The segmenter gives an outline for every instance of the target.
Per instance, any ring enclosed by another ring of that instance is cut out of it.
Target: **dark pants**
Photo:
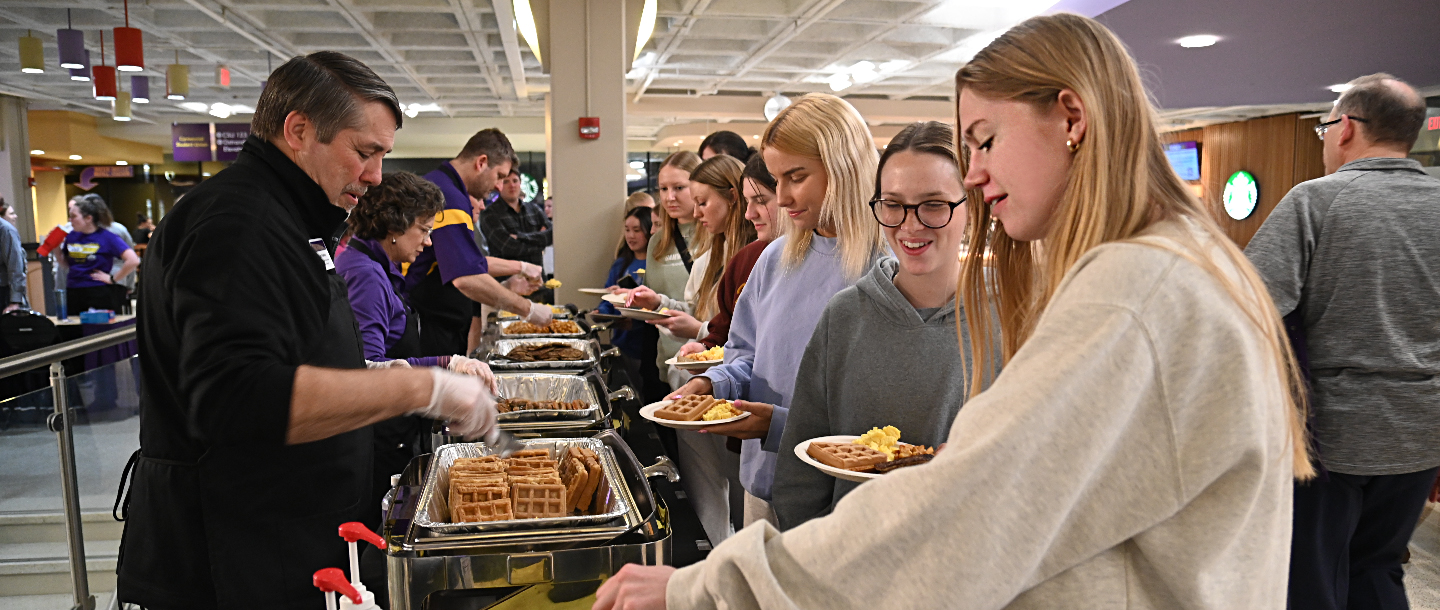
[[[1330,472],[1313,481],[1295,484],[1294,512],[1288,606],[1293,610],[1384,610],[1409,608],[1404,586],[1401,562],[1430,490],[1436,479],[1438,468],[1409,474],[1374,476],[1350,475]]]
[[[67,289],[66,299],[68,315],[74,316],[89,309],[107,309],[120,314],[125,295],[126,287],[118,285],[106,285],[87,287],[71,287]]]

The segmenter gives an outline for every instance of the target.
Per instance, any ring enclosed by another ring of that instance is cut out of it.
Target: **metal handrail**
[[[74,413],[70,406],[63,361],[136,339],[137,328],[131,325],[48,347],[0,359],[0,379],[35,369],[48,366],[54,411],[47,420],[47,427],[57,435],[61,467],[62,499],[64,508],[74,610],[95,610],[95,600],[90,591],[86,566],[73,435]]]
[[[68,359],[84,355],[90,352],[127,342],[136,339],[136,326],[131,326],[110,330],[90,336],[0,359],[0,379],[1,379]]]

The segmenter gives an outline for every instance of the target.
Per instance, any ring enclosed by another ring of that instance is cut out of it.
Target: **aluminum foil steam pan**
[[[567,369],[584,369],[594,366],[598,360],[598,347],[594,340],[558,338],[529,338],[527,339],[499,339],[495,341],[487,360],[492,369],[499,370]],[[586,354],[586,358],[576,361],[556,361],[516,362],[497,357],[507,354],[513,349],[522,345],[546,344],[559,343],[580,350]]]
[[[548,518],[537,518],[471,523],[457,523],[449,521],[450,513],[448,505],[449,468],[457,458],[486,456],[495,452],[484,443],[462,443],[442,446],[435,451],[415,516],[415,524],[435,534],[458,535],[506,531],[549,529],[605,523],[621,517],[629,510],[624,479],[611,449],[597,438],[566,438],[562,439],[532,439],[524,441],[528,449],[549,449],[553,455],[567,451],[570,447],[583,447],[596,451],[604,477],[596,490],[598,507],[592,503],[591,510],[598,514]]]
[[[555,401],[584,401],[590,407],[579,410],[527,410],[498,414],[499,422],[519,422],[595,418],[600,405],[594,387],[585,377],[543,373],[498,373],[496,377],[499,397]]]

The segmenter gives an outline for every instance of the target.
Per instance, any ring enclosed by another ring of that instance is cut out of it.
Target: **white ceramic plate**
[[[581,288],[577,291],[586,294],[601,295],[606,295],[610,294],[610,290],[607,288]]]
[[[628,318],[645,321],[662,319],[671,317],[669,313],[663,313],[642,309],[617,306],[616,309],[624,316]]]
[[[715,366],[723,364],[723,360],[691,361],[680,361],[677,356],[665,361],[666,364],[674,366],[679,369],[690,371],[703,371]]]
[[[653,415],[656,411],[672,403],[672,401],[666,400],[647,405],[640,410],[641,417],[660,425],[677,429],[696,430],[710,426],[734,422],[748,417],[751,413],[742,411],[741,415],[723,420],[686,422],[660,418]]]
[[[617,294],[608,294],[601,296],[601,299],[614,305],[623,306],[625,303],[625,296]]]
[[[829,475],[844,480],[862,483],[871,479],[877,478],[884,475],[877,473],[865,473],[835,468],[824,464],[815,459],[808,454],[808,448],[812,442],[852,442],[860,437],[852,435],[837,435],[814,438],[800,443],[795,448],[794,452],[799,459]]]

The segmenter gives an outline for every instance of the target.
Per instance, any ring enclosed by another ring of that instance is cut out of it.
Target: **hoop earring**
[[[1073,153],[1077,151],[1079,147],[1078,143],[1073,142],[1073,140],[1067,139],[1065,144],[1069,152]]]

